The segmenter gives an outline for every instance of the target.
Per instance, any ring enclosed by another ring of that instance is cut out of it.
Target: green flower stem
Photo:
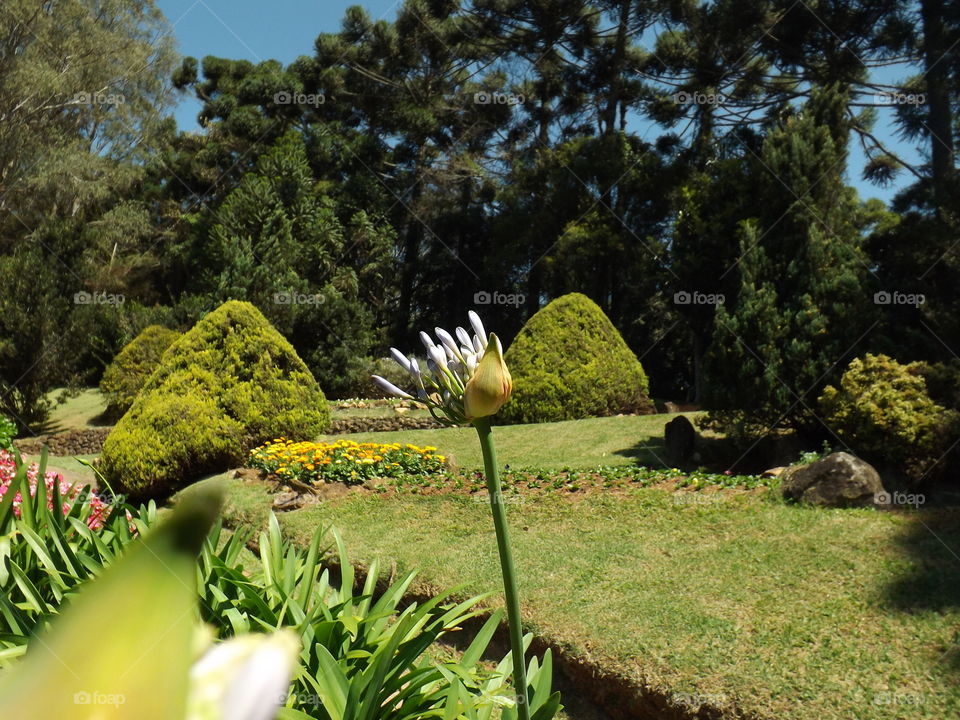
[[[526,666],[523,647],[523,634],[520,616],[519,595],[511,547],[496,458],[496,452],[489,418],[480,418],[473,421],[479,437],[483,458],[502,571],[513,665],[514,686],[519,698],[517,707],[519,720],[529,720],[529,712],[526,675]]]

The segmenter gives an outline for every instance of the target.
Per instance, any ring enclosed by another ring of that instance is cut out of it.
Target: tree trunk
[[[950,200],[951,179],[955,173],[952,111],[950,101],[950,62],[947,56],[949,49],[944,30],[944,0],[921,0],[921,11],[923,30],[924,65],[928,108],[928,127],[930,134],[934,197],[938,208],[943,208]]]
[[[609,94],[606,106],[603,111],[602,130],[603,134],[611,134],[616,132],[619,105],[623,99],[623,67],[626,54],[628,34],[632,3],[628,0],[621,0],[619,15],[619,21],[613,57],[611,61]]]

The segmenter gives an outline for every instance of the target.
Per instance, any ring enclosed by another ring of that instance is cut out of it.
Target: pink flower
[[[90,504],[91,510],[86,519],[87,525],[92,529],[101,529],[111,507],[93,493],[81,493],[81,488],[66,482],[60,474],[52,472],[45,472],[44,479],[48,509],[53,510],[53,492],[55,484],[63,501],[62,510],[65,516],[78,501]],[[16,475],[16,465],[13,453],[0,449],[0,500],[4,497]],[[39,469],[36,463],[32,463],[26,472],[31,498],[36,498]],[[20,518],[23,498],[19,489],[14,496],[13,505],[15,515]],[[128,513],[128,520],[132,519]]]

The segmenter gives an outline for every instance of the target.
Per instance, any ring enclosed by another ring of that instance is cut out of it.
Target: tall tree
[[[83,292],[125,289],[125,269],[132,258],[136,265],[144,251],[137,241],[150,232],[147,210],[134,199],[159,138],[168,126],[163,115],[172,102],[168,78],[174,61],[167,23],[151,0],[67,0],[53,3],[34,0],[11,0],[0,5],[0,296],[7,300],[0,321],[3,348],[0,352],[0,410],[14,414],[22,426],[40,421],[48,408],[45,393],[74,379],[88,353],[72,351],[77,337],[90,329],[85,323],[114,310],[98,304],[82,305]],[[43,290],[23,291],[25,282],[34,283]]]
[[[338,220],[331,202],[317,191],[301,134],[290,130],[259,158],[256,165],[214,211],[210,231],[197,248],[196,266],[211,268],[204,287],[213,305],[235,298],[254,302],[280,331],[287,335],[326,391],[334,396],[348,394],[358,386],[358,378],[374,346],[382,343],[376,332],[377,320],[368,298],[384,297],[392,255],[393,235],[389,228],[372,223],[361,210],[345,225]]]
[[[707,397],[713,422],[729,432],[761,434],[781,426],[812,434],[822,428],[815,416],[815,399],[857,350],[857,344],[872,327],[869,310],[872,290],[865,283],[867,268],[856,221],[856,194],[842,183],[846,157],[846,136],[836,134],[836,117],[843,114],[847,97],[835,88],[817,92],[800,112],[771,133],[765,141],[755,184],[759,216],[743,222],[740,235],[739,289],[733,301],[718,308],[713,343],[708,359]]]

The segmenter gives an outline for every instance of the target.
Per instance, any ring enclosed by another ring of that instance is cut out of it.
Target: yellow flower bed
[[[250,466],[275,475],[282,480],[293,479],[306,483],[330,482],[361,483],[370,477],[397,477],[409,475],[426,475],[440,472],[444,469],[445,457],[437,453],[437,448],[395,443],[390,444],[362,443],[346,440],[329,443],[301,441],[295,442],[278,438],[251,451]]]

